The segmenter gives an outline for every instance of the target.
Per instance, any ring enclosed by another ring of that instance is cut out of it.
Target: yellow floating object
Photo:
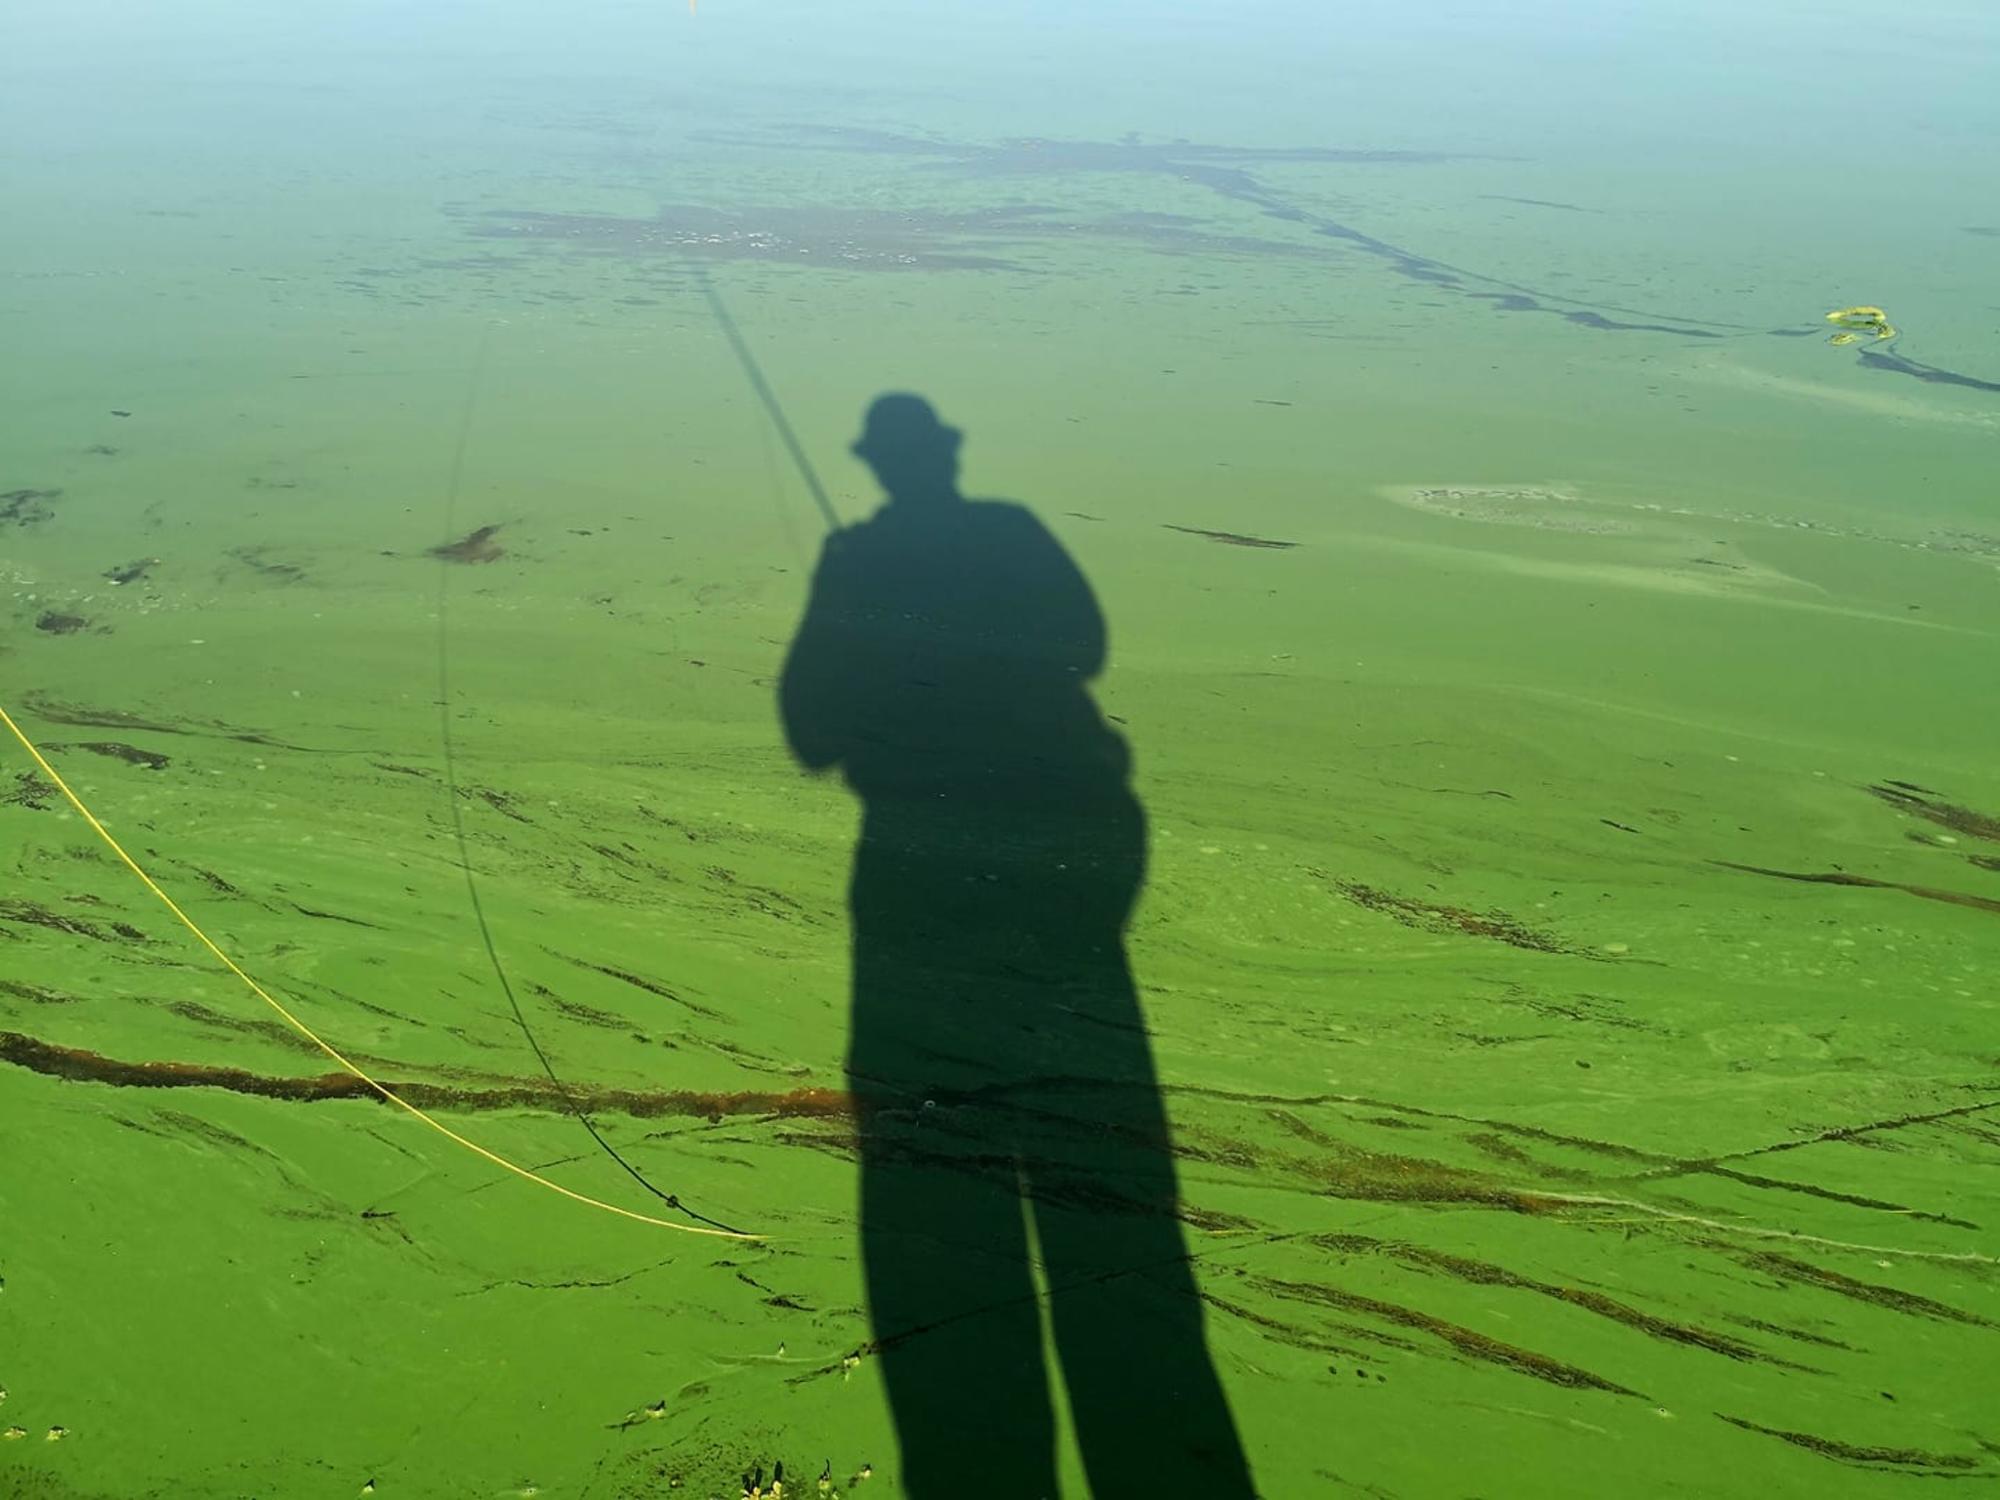
[[[1840,345],[1856,342],[1861,333],[1871,333],[1877,341],[1897,337],[1897,330],[1888,321],[1883,309],[1869,305],[1860,305],[1827,312],[1824,319],[1845,331],[1833,335],[1828,342]]]

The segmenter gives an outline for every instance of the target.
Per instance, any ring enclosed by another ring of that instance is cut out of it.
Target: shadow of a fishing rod
[[[830,531],[839,531],[840,523],[823,486],[774,391],[705,269],[697,264],[692,267],[695,278],[717,323],[743,371],[748,382],[765,410]]]

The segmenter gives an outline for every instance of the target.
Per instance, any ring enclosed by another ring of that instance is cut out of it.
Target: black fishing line
[[[519,1029],[550,1082],[598,1147],[639,1185],[668,1206],[702,1224],[731,1233],[744,1233],[687,1207],[676,1195],[659,1189],[605,1138],[579,1099],[557,1073],[529,1023],[501,960],[483,905],[471,862],[460,802],[452,729],[447,615],[449,560],[440,560],[437,602],[438,646],[438,700],[445,779],[455,843],[470,902],[489,962]],[[468,387],[447,482],[443,536],[451,538],[473,416],[486,361],[488,334],[483,331]]]

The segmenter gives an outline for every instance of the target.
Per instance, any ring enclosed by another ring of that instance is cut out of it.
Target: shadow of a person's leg
[[[980,1132],[954,1137],[952,1123],[897,1111],[871,1111],[864,1121],[861,1227],[868,1296],[880,1362],[902,1452],[901,1491],[915,1500],[1037,1500],[1056,1495],[1053,1416],[1046,1382],[1040,1312],[1031,1272],[1020,1190],[1010,1165],[1000,1161]]]
[[[1035,1226],[1048,1282],[1054,1340],[1093,1500],[1135,1500],[1162,1495],[1200,1496],[1204,1500],[1247,1500],[1256,1494],[1230,1410],[1207,1349],[1199,1294],[1176,1213],[1177,1193],[1158,1094],[1151,1088],[1125,1089],[1098,1114],[1106,1134],[1081,1179],[1052,1164],[1032,1186]]]

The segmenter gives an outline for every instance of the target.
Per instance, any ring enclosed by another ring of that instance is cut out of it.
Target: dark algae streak
[[[479,564],[493,562],[503,555],[503,550],[494,539],[502,527],[495,524],[479,527],[457,541],[437,545],[429,549],[429,555],[443,561],[464,564]]]
[[[1162,523],[1165,529],[1201,537],[1222,544],[1256,549],[1285,550],[1298,546],[1295,542],[1262,538],[1233,532],[1196,528],[1166,523]]]

